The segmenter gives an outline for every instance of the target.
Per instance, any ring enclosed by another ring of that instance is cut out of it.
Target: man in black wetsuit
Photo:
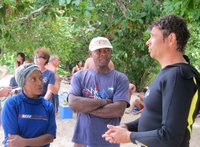
[[[129,123],[116,126],[108,125],[108,131],[102,136],[111,143],[123,143],[132,142],[145,147],[189,147],[189,141],[191,137],[192,127],[198,110],[199,96],[199,74],[188,62],[183,56],[184,48],[190,36],[185,20],[181,17],[175,14],[171,14],[157,20],[151,24],[149,28],[151,32],[150,35],[150,39],[146,43],[151,57],[155,59],[160,63],[162,70],[158,74],[156,78],[149,87],[144,99],[145,107],[139,119]]]

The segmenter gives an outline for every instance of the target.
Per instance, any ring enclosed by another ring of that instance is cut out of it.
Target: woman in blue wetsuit
[[[3,143],[5,147],[8,146],[16,147],[27,146],[32,146],[49,147],[51,142],[52,142],[56,136],[56,127],[55,114],[54,107],[52,103],[44,99],[42,95],[43,83],[41,70],[34,64],[24,64],[16,69],[15,75],[16,81],[22,89],[20,93],[6,100],[4,106],[2,110],[2,125],[4,132],[5,137]]]

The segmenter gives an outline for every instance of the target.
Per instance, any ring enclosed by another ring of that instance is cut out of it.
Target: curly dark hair
[[[184,51],[184,48],[187,43],[188,39],[189,41],[190,35],[189,30],[187,28],[187,24],[185,19],[175,14],[169,14],[153,22],[149,27],[149,28],[151,31],[154,26],[158,26],[159,29],[163,31],[163,39],[164,39],[169,36],[172,32],[173,33],[176,35],[177,45],[177,51],[182,52]]]

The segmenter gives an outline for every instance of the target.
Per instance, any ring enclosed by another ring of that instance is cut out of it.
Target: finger
[[[11,139],[13,138],[13,135],[9,134],[8,133],[8,138]]]
[[[106,133],[102,135],[103,138],[110,137],[110,136],[111,135]]]
[[[114,128],[114,126],[109,124],[108,123],[107,128],[112,129]]]
[[[112,144],[115,140],[110,136],[109,136],[105,138],[105,140],[111,142]]]
[[[110,130],[109,128],[109,130],[104,133],[106,134],[110,134],[114,132],[114,130]]]

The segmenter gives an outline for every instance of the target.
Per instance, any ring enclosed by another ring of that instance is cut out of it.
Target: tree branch
[[[28,15],[26,17],[18,18],[17,21],[20,21],[27,20],[33,16],[34,14],[38,13],[48,6],[52,4],[47,4],[38,9],[33,11]]]
[[[127,10],[123,3],[122,4],[121,0],[117,0],[116,2],[117,4],[120,8],[125,18],[128,18],[126,16],[126,12]]]

